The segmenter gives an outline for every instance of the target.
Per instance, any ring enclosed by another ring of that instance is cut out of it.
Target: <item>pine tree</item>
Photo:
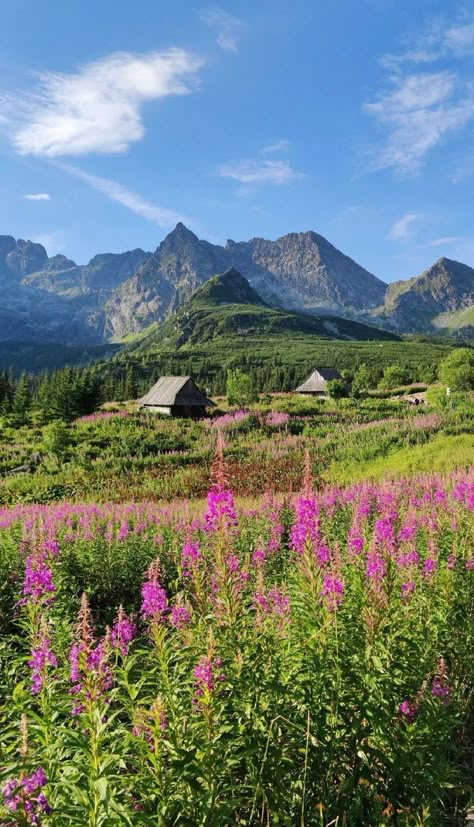
[[[23,423],[27,421],[29,410],[30,412],[32,401],[32,396],[30,384],[27,374],[22,374],[16,387],[13,400],[12,411],[19,423]]]
[[[138,385],[136,373],[133,363],[129,363],[126,368],[124,384],[124,396],[125,400],[133,400],[137,398],[138,394]]]
[[[12,409],[13,399],[13,390],[10,377],[5,370],[0,376],[0,412],[6,414],[10,413]]]

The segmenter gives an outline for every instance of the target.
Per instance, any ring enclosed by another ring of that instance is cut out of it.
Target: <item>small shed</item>
[[[334,368],[330,368],[320,367],[322,368],[315,369],[305,382],[294,390],[298,393],[305,394],[317,397],[326,398],[328,395],[327,388],[328,382],[336,379],[341,380],[344,379],[339,372]]]
[[[197,418],[205,415],[206,408],[215,406],[213,402],[201,393],[191,376],[162,376],[153,386],[147,394],[138,401],[141,409],[173,416]]]

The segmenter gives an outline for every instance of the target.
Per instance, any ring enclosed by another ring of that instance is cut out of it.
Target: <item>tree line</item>
[[[171,357],[152,364],[120,361],[105,362],[85,367],[67,367],[48,373],[37,375],[24,373],[17,377],[12,370],[0,372],[0,415],[11,417],[14,422],[20,424],[27,422],[34,411],[43,424],[57,420],[70,421],[93,412],[105,402],[134,400],[142,396],[161,375],[191,375],[207,395],[227,395],[231,403],[243,398],[251,402],[261,393],[276,391],[291,391],[309,375],[311,367],[284,365],[277,359],[252,362],[244,357],[239,368],[233,369],[203,360],[196,364]],[[396,364],[382,368],[363,363],[350,370],[342,370],[343,383],[338,382],[330,388],[335,397],[349,394],[362,395],[375,388],[389,389],[419,381],[430,384],[439,379],[454,390],[468,390],[474,387],[474,348],[459,348],[452,351],[440,365],[438,371],[435,365],[419,366],[415,369]]]

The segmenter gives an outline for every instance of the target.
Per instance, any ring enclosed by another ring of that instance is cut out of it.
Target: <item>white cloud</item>
[[[394,75],[390,79],[390,85],[375,101],[364,105],[362,110],[374,117],[387,136],[381,147],[372,149],[371,170],[394,168],[405,173],[413,173],[419,169],[426,154],[443,141],[450,132],[458,131],[474,119],[474,85],[470,83],[463,84],[453,72],[442,71],[427,73],[416,73],[403,76]]]
[[[53,157],[94,153],[116,153],[126,151],[130,145],[143,137],[145,131],[141,115],[141,107],[145,102],[169,96],[190,93],[196,84],[198,71],[203,66],[204,60],[178,48],[144,54],[116,53],[84,66],[72,74],[45,72],[39,76],[39,87],[35,92],[24,94],[19,98],[5,98],[0,102],[8,115],[13,128],[12,141],[17,153]]]
[[[445,236],[447,237],[442,237],[426,243],[424,246],[427,247],[434,247],[451,245],[451,244],[463,241],[465,240],[464,237]]]
[[[59,163],[60,168],[72,175],[82,180],[113,201],[118,203],[140,216],[164,228],[174,227],[179,222],[192,223],[191,219],[175,211],[158,206],[118,182],[91,174],[73,165]]]
[[[229,51],[238,52],[238,47],[241,34],[246,25],[242,19],[233,16],[218,7],[208,9],[204,9],[199,14],[200,18],[204,23],[217,31],[217,43],[223,49]]]
[[[49,194],[47,193],[33,193],[31,194],[26,194],[22,196],[23,199],[31,201],[49,201],[51,198]]]
[[[272,154],[282,152],[288,152],[291,147],[291,142],[286,139],[279,139],[270,144],[266,146],[261,150],[260,150],[259,154],[264,155]]]
[[[415,223],[420,220],[422,216],[417,213],[406,213],[394,223],[389,232],[388,237],[393,240],[402,241],[410,237]]]
[[[460,59],[474,54],[474,21],[472,16],[467,16],[455,22],[449,22],[444,17],[440,16],[429,22],[424,31],[413,40],[405,50],[398,54],[387,54],[382,57],[380,63],[391,70],[397,71],[405,64],[424,64],[437,61],[444,58],[451,58]]]
[[[287,161],[279,160],[260,160],[244,159],[239,161],[230,162],[219,167],[218,173],[221,177],[233,179],[245,185],[265,184],[284,185],[289,183],[294,180],[304,177],[301,173],[297,172]]]

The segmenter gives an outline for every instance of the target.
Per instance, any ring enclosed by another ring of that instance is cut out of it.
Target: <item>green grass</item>
[[[391,476],[395,477],[408,476],[417,473],[447,473],[457,468],[468,468],[474,464],[474,437],[470,434],[462,434],[453,436],[440,434],[427,443],[406,448],[397,449],[383,456],[363,462],[356,461],[346,462],[336,462],[331,465],[326,474],[328,480],[342,484],[348,484],[366,479],[377,480]]]
[[[474,326],[474,306],[473,306],[449,313],[442,313],[433,320],[433,325],[437,328],[447,333],[453,333],[466,327]]]

